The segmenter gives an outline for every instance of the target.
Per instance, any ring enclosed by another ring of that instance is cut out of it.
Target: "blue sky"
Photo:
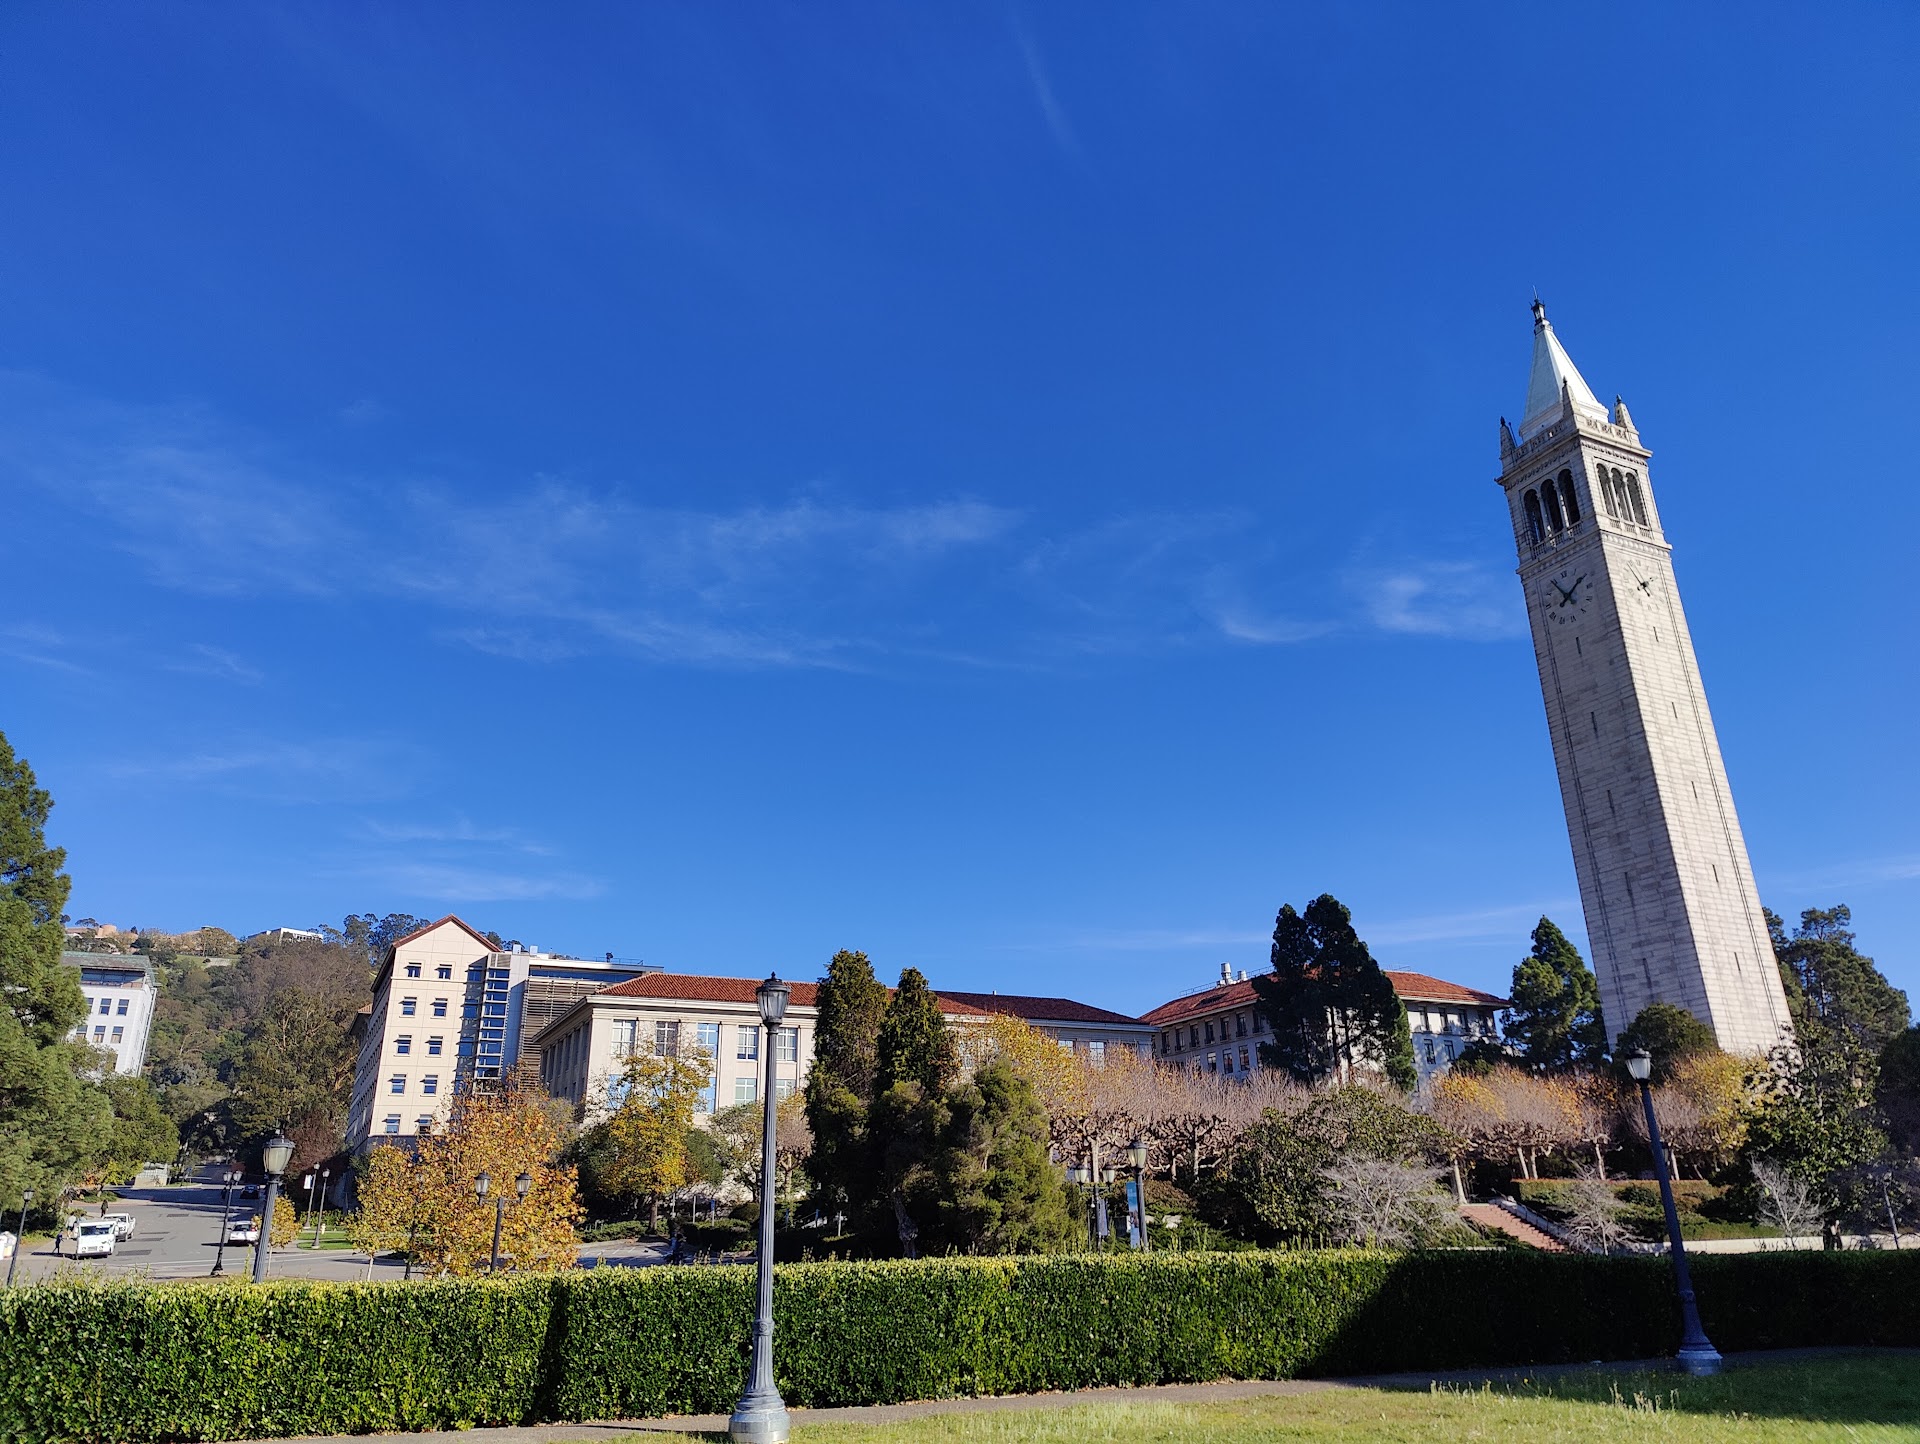
[[[1500,988],[1543,910],[1585,937],[1500,493],[1496,419],[1519,416],[1536,288],[1593,389],[1626,396],[1643,435],[1763,897],[1782,913],[1842,900],[1895,982],[1920,990],[1915,446],[1920,18],[1909,7],[1281,7],[1262,5],[73,6],[18,3],[0,15],[0,566],[0,725],[54,793],[80,914],[163,927],[301,925],[355,911],[453,912],[551,949],[644,956],[677,969],[812,975],[842,945],[954,987],[1067,993],[1134,1011],[1263,958],[1276,906],[1335,892],[1386,963]]]

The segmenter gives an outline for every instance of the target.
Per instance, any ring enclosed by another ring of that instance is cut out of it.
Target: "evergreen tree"
[[[1621,1063],[1632,1053],[1643,1048],[1652,1056],[1652,1083],[1657,1086],[1665,1083],[1673,1067],[1680,1059],[1694,1054],[1719,1051],[1713,1030],[1686,1010],[1670,1003],[1656,1002],[1647,1005],[1617,1039],[1614,1058]]]
[[[902,972],[899,984],[886,1009],[877,1040],[874,1091],[879,1095],[899,1082],[917,1082],[928,1097],[943,1094],[951,1087],[959,1071],[957,1048],[936,997],[923,974],[910,967]]]
[[[1255,989],[1270,1029],[1270,1041],[1261,1045],[1261,1061],[1311,1085],[1336,1074],[1345,1077],[1355,1065],[1378,1067],[1394,1085],[1410,1090],[1417,1080],[1409,1024],[1404,1006],[1352,925],[1350,911],[1329,894],[1309,902],[1304,915],[1284,904],[1276,918],[1271,955],[1272,972],[1255,979]]]
[[[871,1192],[866,1132],[873,1097],[879,1033],[887,1005],[887,989],[877,981],[866,954],[844,949],[834,955],[816,994],[815,1054],[804,1091],[806,1118],[814,1142],[806,1170],[818,1187],[823,1205],[855,1211]]]
[[[70,891],[62,849],[47,847],[43,830],[52,805],[48,793],[38,787],[32,770],[0,733],[0,1202],[17,1201],[24,1188],[33,1188],[43,1200],[55,1196],[61,1186],[103,1163],[113,1129],[113,1112],[105,1092],[83,1081],[80,1070],[93,1066],[93,1057],[68,1039],[86,1012],[76,972],[62,965],[63,912]]]
[[[1049,1160],[1049,1122],[1029,1082],[1004,1058],[984,1066],[952,1099],[935,1174],[940,1194],[934,1230],[939,1245],[952,1252],[1003,1254],[1048,1252],[1061,1248],[1079,1232],[1078,1205],[1070,1196],[1060,1170]]]
[[[1896,1146],[1909,1155],[1920,1154],[1920,1025],[1907,1029],[1889,1041],[1881,1053],[1876,1088],[1876,1100],[1887,1121]]]
[[[1872,960],[1854,947],[1850,909],[1844,903],[1829,909],[1806,909],[1791,937],[1780,917],[1767,910],[1766,919],[1795,1031],[1795,1041],[1802,1054],[1857,1076],[1873,1067],[1885,1046],[1910,1024],[1907,994],[1891,985]]]
[[[1532,934],[1532,953],[1515,966],[1510,993],[1512,1006],[1504,1026],[1506,1040],[1528,1067],[1538,1071],[1564,1071],[1576,1065],[1600,1061],[1606,1050],[1606,1031],[1595,977],[1573,945],[1550,919],[1542,916]]]

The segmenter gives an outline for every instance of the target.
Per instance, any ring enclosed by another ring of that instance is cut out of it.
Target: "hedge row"
[[[223,1439],[728,1411],[742,1383],[752,1304],[751,1268],[609,1270],[495,1281],[353,1284],[54,1284],[0,1294],[0,1438],[33,1441]],[[1364,1252],[956,1260],[783,1266],[776,1277],[777,1372],[789,1404],[826,1405],[1241,1377],[1264,1378],[1638,1357],[1672,1351],[1678,1330],[1665,1260],[1473,1252],[1402,1255]],[[1703,1257],[1694,1265],[1705,1325],[1722,1350],[1817,1344],[1920,1345],[1920,1254],[1785,1254]]]

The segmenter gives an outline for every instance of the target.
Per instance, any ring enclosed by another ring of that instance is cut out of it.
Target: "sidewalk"
[[[1341,1389],[1425,1390],[1435,1384],[1475,1386],[1483,1383],[1548,1378],[1592,1371],[1647,1372],[1672,1369],[1671,1358],[1395,1374],[1346,1378],[1216,1382],[1005,1396],[965,1397],[887,1405],[791,1410],[794,1428],[823,1423],[890,1424],[933,1415],[1052,1410],[1103,1404],[1212,1403],[1259,1397],[1301,1395]],[[590,1444],[655,1436],[726,1436],[727,1415],[701,1415],[593,1423],[563,1423],[396,1434],[337,1436],[299,1436],[298,1444],[367,1444],[372,1441],[412,1444]],[[1920,1354],[1920,1350],[1835,1347],[1729,1353],[1725,1358],[1728,1368],[1820,1358],[1870,1354]]]

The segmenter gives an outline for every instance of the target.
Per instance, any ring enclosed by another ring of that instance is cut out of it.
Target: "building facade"
[[[448,1101],[462,1088],[499,1086],[520,1062],[523,1043],[579,997],[647,972],[645,964],[570,958],[527,950],[499,951],[488,937],[451,915],[394,942],[374,978],[372,1003],[355,1024],[360,1041],[347,1132],[347,1147],[360,1152],[383,1138],[418,1136],[444,1117]]]
[[[1252,981],[1243,970],[1236,978],[1224,963],[1217,984],[1172,1000],[1148,1012],[1142,1019],[1156,1030],[1155,1057],[1164,1064],[1227,1077],[1243,1077],[1262,1070],[1258,1047],[1269,1036]],[[1407,1011],[1420,1088],[1448,1068],[1467,1044],[1477,1040],[1498,1041],[1498,1013],[1509,1004],[1505,998],[1414,972],[1382,969]]]
[[[951,1016],[962,1019],[969,1011],[1019,1018],[1043,1034],[1098,1063],[1114,1049],[1127,1049],[1151,1058],[1158,1029],[1143,1020],[1065,998],[988,993],[957,992],[943,989],[936,994]]]
[[[82,952],[62,952],[62,963],[78,971],[88,1013],[73,1031],[73,1038],[111,1055],[113,1073],[136,1076],[144,1070],[157,990],[151,963],[145,956]]]
[[[1789,1016],[1646,465],[1650,457],[1623,402],[1601,407],[1565,352],[1536,300],[1532,370],[1518,434],[1501,421],[1501,484],[1508,502],[1558,777],[1606,1024],[1615,1035],[1655,1000],[1678,1004],[1712,1028],[1722,1049],[1742,1054],[1768,1049],[1789,1036]]]

